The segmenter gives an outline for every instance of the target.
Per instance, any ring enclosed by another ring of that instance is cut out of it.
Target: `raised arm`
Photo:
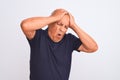
[[[50,16],[46,17],[34,17],[26,19],[21,22],[21,27],[24,33],[27,37],[28,39],[32,39],[34,36],[36,32],[36,30],[40,29],[49,24],[60,20],[67,12],[64,10],[62,10],[58,12],[57,11]]]
[[[80,39],[82,43],[82,45],[77,49],[80,51],[91,53],[91,52],[95,52],[98,48],[97,44],[91,36],[89,35],[84,31],[76,24],[72,15],[70,14],[69,13],[70,19],[70,28],[77,34]]]

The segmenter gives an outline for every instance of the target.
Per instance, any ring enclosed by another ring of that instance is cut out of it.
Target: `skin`
[[[55,42],[59,42],[64,36],[68,29],[69,23],[69,16],[67,15],[65,15],[61,20],[56,22],[49,25],[48,24],[49,29],[48,27],[48,33],[51,39]]]
[[[74,18],[69,12],[70,18],[70,27],[78,36],[82,42],[82,44],[78,49],[78,50],[90,53],[93,52],[95,52],[98,48],[97,44],[93,38],[85,32],[75,23]]]
[[[97,43],[96,43],[94,39],[80,28],[75,22],[74,18],[70,13],[63,9],[56,9],[50,16],[46,17],[34,17],[26,19],[21,22],[21,27],[24,33],[30,40],[34,38],[35,34],[37,29],[43,28],[44,26],[48,25],[48,34],[52,41],[53,40],[55,42],[59,42],[64,36],[68,29],[69,28],[70,28],[77,34],[80,39],[82,43],[83,44],[79,46],[78,50],[89,53],[94,52],[98,49]]]

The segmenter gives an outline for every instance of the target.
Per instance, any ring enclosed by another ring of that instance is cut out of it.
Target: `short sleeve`
[[[30,45],[30,46],[34,43],[32,42],[36,42],[39,38],[40,39],[41,34],[42,30],[43,29],[40,29],[36,30],[36,32],[34,38],[30,40],[26,37]]]
[[[70,39],[71,44],[72,42],[72,46],[73,50],[75,50],[79,52],[78,49],[82,43],[81,40],[72,34],[69,33]]]

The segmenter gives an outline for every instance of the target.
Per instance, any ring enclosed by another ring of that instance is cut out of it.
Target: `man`
[[[63,9],[56,9],[50,16],[46,17],[34,17],[26,19],[21,22],[21,27],[23,31],[27,38],[30,45],[31,50],[30,63],[30,80],[68,80],[71,66],[71,58],[73,50],[81,51],[89,53],[94,52],[98,49],[96,42],[85,32],[75,23],[74,18],[69,12]],[[66,31],[69,29],[67,28],[70,28],[77,34],[79,38],[76,37],[70,33],[66,35]],[[45,26],[48,25],[48,27],[45,31],[41,29]]]

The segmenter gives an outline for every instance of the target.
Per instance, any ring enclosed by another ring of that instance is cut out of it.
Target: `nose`
[[[63,25],[60,29],[60,31],[65,32],[66,30]]]

